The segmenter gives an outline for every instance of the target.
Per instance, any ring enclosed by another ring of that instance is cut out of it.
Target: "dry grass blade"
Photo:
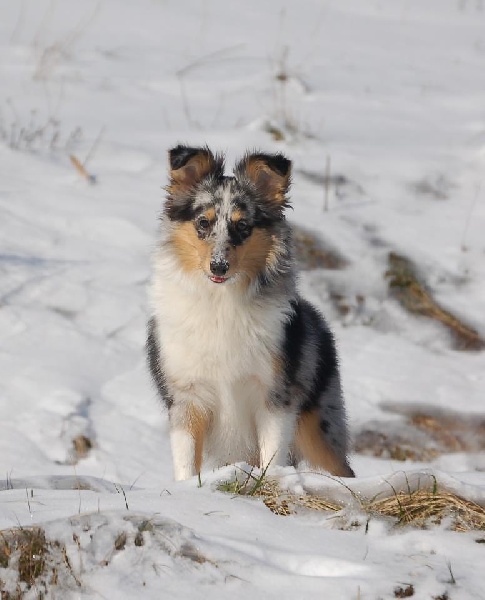
[[[81,162],[75,155],[71,154],[69,157],[72,164],[80,176],[87,180],[90,183],[96,183],[96,178],[87,171],[85,167]]]
[[[430,293],[419,280],[415,267],[408,259],[392,251],[389,255],[389,269],[385,276],[390,278],[389,286],[395,296],[409,312],[431,318],[445,325],[452,333],[456,342],[457,349],[464,350],[481,350],[485,348],[485,342],[476,331],[465,324],[448,311],[442,308],[432,297]]]
[[[418,490],[411,493],[400,492],[388,498],[373,501],[366,506],[367,511],[381,515],[397,518],[399,524],[409,524],[424,527],[428,524],[440,524],[444,518],[451,518],[452,522],[451,529],[456,531],[485,530],[485,509],[477,504],[448,492]]]

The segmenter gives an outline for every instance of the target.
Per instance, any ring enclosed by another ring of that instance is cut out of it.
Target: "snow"
[[[426,530],[393,528],[390,522],[374,516],[366,523],[347,488],[323,475],[278,471],[282,487],[336,497],[347,503],[344,517],[361,525],[341,530],[334,516],[305,510],[289,517],[274,516],[259,499],[222,494],[216,484],[234,476],[234,467],[203,473],[201,481],[173,483],[166,416],[149,381],[143,350],[148,306],[146,292],[166,174],[166,150],[176,142],[202,143],[227,152],[228,164],[252,146],[286,153],[294,162],[291,221],[318,233],[349,262],[347,269],[306,271],[300,276],[301,291],[327,314],[338,341],[350,423],[354,436],[370,425],[386,432],[401,429],[408,410],[484,418],[485,353],[457,352],[443,326],[405,312],[387,292],[387,255],[394,250],[415,262],[437,301],[485,336],[485,212],[483,172],[485,160],[485,15],[483,3],[469,0],[325,1],[235,3],[161,0],[47,1],[13,3],[0,0],[0,475],[0,530],[41,523],[49,536],[65,544],[72,570],[65,569],[52,598],[247,597],[283,598],[309,597],[377,599],[394,597],[394,589],[413,584],[416,598],[435,598],[447,592],[451,600],[483,598],[481,533],[452,533],[444,525]],[[416,487],[436,478],[441,486],[483,505],[485,501],[484,453],[456,449],[425,463],[354,454],[351,461],[358,477],[348,484],[355,494],[368,498],[412,485]],[[323,176],[328,156],[332,174],[346,177],[339,194],[330,188],[328,212],[323,210],[324,188],[302,172]],[[93,449],[76,462],[71,441],[79,435],[91,439]],[[74,153],[97,182],[90,185],[72,166],[68,154]],[[342,294],[352,308],[340,315],[331,298]],[[278,142],[266,131],[269,123],[282,131],[287,139]],[[45,126],[44,134],[31,141],[19,135],[22,127],[29,134]],[[0,580],[11,583],[15,574],[0,568]],[[120,532],[127,536],[122,550],[114,549]],[[275,78],[283,70],[287,81]]]

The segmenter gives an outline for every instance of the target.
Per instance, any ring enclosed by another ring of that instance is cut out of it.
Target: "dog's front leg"
[[[170,411],[170,437],[175,481],[184,480],[200,473],[202,459],[204,439],[207,429],[209,421],[209,415],[192,403],[184,403],[183,405],[173,406]]]
[[[271,466],[285,466],[288,464],[289,450],[294,433],[296,418],[294,414],[287,409],[274,406],[274,404],[264,406],[259,412],[257,419],[257,432],[260,456],[260,468],[265,469]]]

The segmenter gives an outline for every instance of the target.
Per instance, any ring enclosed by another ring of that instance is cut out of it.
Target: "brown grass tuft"
[[[417,527],[426,527],[430,524],[441,524],[443,520],[447,518],[451,519],[450,529],[463,532],[472,530],[485,531],[485,508],[449,492],[441,491],[434,491],[418,490],[410,493],[400,492],[386,499],[374,500],[365,507],[368,512],[396,518],[398,525],[413,525]]]
[[[0,567],[5,568],[14,566],[18,572],[18,578],[20,582],[26,583],[29,587],[33,585],[35,581],[44,571],[46,564],[46,558],[49,550],[44,530],[37,527],[14,530],[9,530],[0,532]]]
[[[59,542],[47,539],[45,532],[41,527],[33,527],[13,529],[0,531],[0,568],[8,568],[14,570],[17,574],[14,590],[8,589],[6,584],[0,580],[0,594],[2,600],[21,600],[25,597],[34,597],[29,590],[35,588],[36,598],[40,599],[48,597],[48,587],[58,585],[60,575],[68,574],[74,581],[76,586],[80,587],[81,583],[72,569],[65,546]]]
[[[485,531],[485,508],[449,492],[434,489],[430,490],[419,490],[412,492],[395,492],[391,497],[366,501],[359,498],[362,511],[370,516],[390,517],[394,519],[396,526],[410,525],[421,528],[441,524],[445,519],[449,519],[448,528],[454,531]],[[312,494],[296,495],[281,489],[276,481],[268,478],[263,474],[255,477],[252,470],[243,482],[237,480],[225,482],[219,485],[218,490],[237,495],[260,497],[264,503],[273,513],[283,516],[294,514],[302,509],[336,513],[344,509],[342,505],[330,499]]]
[[[261,498],[264,504],[274,513],[281,516],[287,516],[296,513],[298,508],[306,508],[314,510],[335,512],[341,510],[342,506],[336,503],[329,501],[325,498],[311,495],[296,495],[282,490],[276,481],[265,477],[264,473],[260,476],[254,476],[252,470],[243,482],[237,480],[224,482],[218,486],[218,490],[235,495],[252,496]]]

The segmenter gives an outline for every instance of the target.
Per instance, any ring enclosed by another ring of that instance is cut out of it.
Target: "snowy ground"
[[[323,513],[306,512],[285,518],[273,514],[260,501],[216,492],[217,482],[232,477],[234,468],[203,474],[202,481],[172,482],[166,418],[160,409],[146,371],[143,350],[147,309],[146,291],[165,177],[167,148],[177,142],[204,143],[228,153],[229,163],[249,147],[283,151],[294,160],[293,221],[315,231],[348,261],[347,269],[306,271],[301,276],[301,290],[328,315],[338,340],[352,431],[396,432],[406,427],[406,413],[421,410],[432,416],[463,414],[479,425],[485,419],[485,353],[457,352],[443,326],[409,314],[388,294],[387,256],[393,250],[413,260],[437,300],[485,337],[485,181],[485,6],[481,0],[322,1],[237,3],[160,0],[0,1],[0,477],[0,530],[30,524],[44,524],[48,535],[65,543],[72,568],[51,592],[53,598],[228,597],[366,599],[397,598],[395,590],[412,585],[415,598],[483,599],[483,534],[450,532],[446,528],[395,530],[381,518],[347,530]],[[474,450],[446,452],[426,464],[353,454],[354,491],[368,498],[435,474],[441,486],[485,504],[484,428],[476,428]],[[290,468],[281,472],[282,485],[338,496],[346,489],[322,475],[296,474]],[[327,161],[339,185],[330,187],[326,212],[322,179]],[[97,181],[91,186],[70,164],[73,152]],[[73,450],[73,441],[83,436],[93,444],[83,458]],[[342,315],[332,299],[343,297],[349,309]],[[0,580],[10,585],[15,574],[0,568]]]

